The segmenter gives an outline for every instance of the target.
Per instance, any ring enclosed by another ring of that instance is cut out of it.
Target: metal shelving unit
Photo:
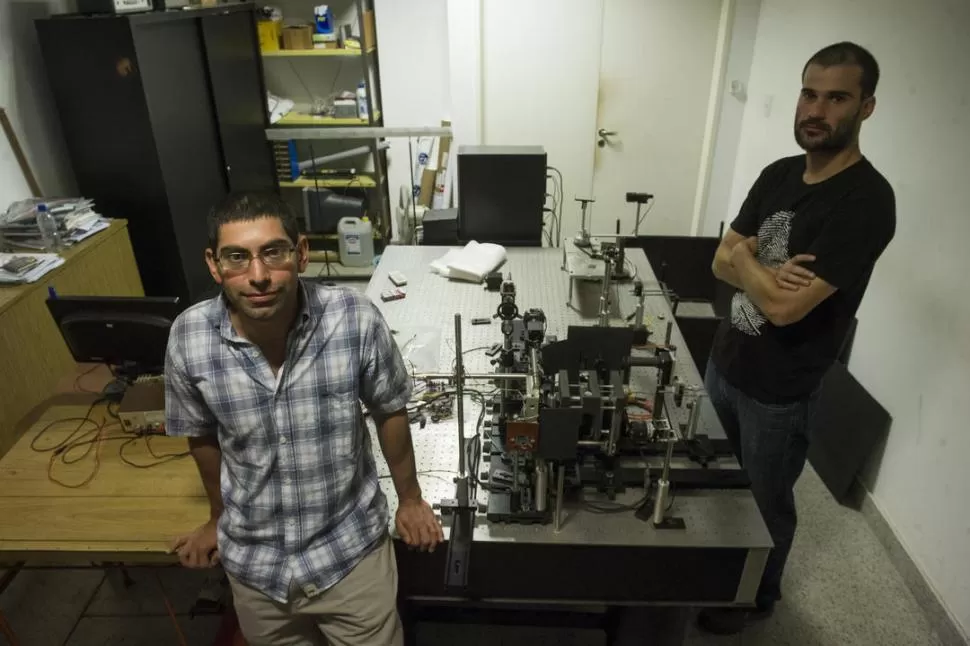
[[[376,40],[376,16],[372,0],[350,0],[350,5],[356,14],[357,31],[360,41],[360,49],[327,49],[262,51],[264,71],[271,65],[291,63],[295,59],[316,59],[311,64],[327,65],[333,61],[344,62],[351,58],[359,62],[366,90],[367,118],[338,118],[294,112],[287,113],[267,130],[267,139],[277,145],[289,145],[288,129],[305,131],[306,128],[321,129],[354,127],[369,128],[382,128],[383,124],[378,48]],[[375,239],[387,241],[391,236],[391,216],[387,180],[387,151],[380,148],[381,138],[376,135],[362,141],[357,137],[358,144],[368,146],[374,170],[348,178],[331,179],[295,178],[278,177],[278,186],[282,192],[310,187],[355,189],[367,192],[367,214],[373,224]],[[304,136],[292,139],[316,141],[341,142],[338,138],[327,136],[312,139]],[[288,5],[299,0],[280,0],[286,22]],[[334,236],[312,236],[324,240]],[[300,3],[301,8],[307,8],[306,3]],[[343,6],[346,14],[347,2]],[[304,60],[301,65],[310,64]]]

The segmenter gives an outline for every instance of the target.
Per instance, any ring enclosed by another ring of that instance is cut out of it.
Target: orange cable
[[[187,642],[179,624],[176,615],[169,599],[166,594],[160,578],[157,572],[155,572],[155,578],[163,598],[164,603],[169,616],[173,624],[177,638],[177,642],[179,646],[188,646]]]
[[[2,613],[0,611],[0,632],[6,639],[9,645],[10,646],[20,646],[20,642]]]

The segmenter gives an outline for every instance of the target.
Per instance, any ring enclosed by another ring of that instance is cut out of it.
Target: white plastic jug
[[[349,267],[363,267],[371,265],[374,257],[373,232],[371,224],[367,218],[345,217],[339,220],[337,227],[339,258],[342,264]]]

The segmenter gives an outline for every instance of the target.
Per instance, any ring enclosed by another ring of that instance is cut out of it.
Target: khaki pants
[[[403,646],[403,630],[396,604],[398,576],[392,541],[388,536],[344,578],[331,588],[318,595],[308,598],[298,586],[291,586],[288,604],[281,604],[229,576],[240,627],[249,646],[304,646],[329,644],[333,646]]]

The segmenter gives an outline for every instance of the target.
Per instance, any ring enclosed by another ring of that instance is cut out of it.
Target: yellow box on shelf
[[[295,180],[286,180],[278,182],[281,188],[311,188],[315,187],[326,188],[372,188],[377,185],[375,180],[371,176],[356,176],[352,178],[326,179],[321,178],[317,180],[305,177],[301,177]]]

